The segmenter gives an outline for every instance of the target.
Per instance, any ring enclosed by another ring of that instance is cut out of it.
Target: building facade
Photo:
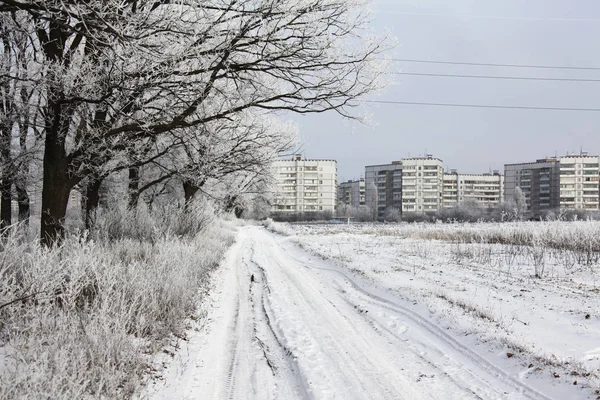
[[[366,204],[365,191],[365,182],[364,178],[359,180],[350,180],[346,182],[343,182],[338,185],[338,202],[349,206],[356,207],[363,206]]]
[[[580,155],[566,156],[560,157],[560,196],[559,200],[561,209],[569,209],[593,211],[599,209],[599,157],[585,154]]]
[[[402,159],[402,182],[401,186],[402,206],[402,213],[435,213],[442,207],[443,201],[443,164],[442,160],[428,155],[425,157]]]
[[[274,174],[276,181],[276,191],[272,207],[272,212],[291,213],[321,212],[326,211],[335,213],[337,200],[336,190],[337,180],[337,162],[333,160],[312,160],[296,155],[290,160],[279,160],[274,163]]]
[[[401,161],[394,161],[388,164],[365,166],[365,200],[367,207],[372,210],[376,219],[383,219],[387,208],[401,210],[402,208],[402,178],[403,170]]]
[[[455,171],[448,173],[444,173],[443,180],[442,205],[446,208],[454,207],[464,202],[476,202],[484,208],[494,208],[501,204],[504,200],[504,177],[497,171],[491,174],[460,174]]]
[[[504,193],[505,201],[514,201],[517,187],[521,188],[526,200],[527,208],[527,216],[534,218],[539,218],[549,211],[554,211],[559,209],[560,203],[559,186],[560,182],[560,161],[556,158],[547,158],[543,159],[539,159],[534,162],[511,164],[506,164],[504,169],[505,181],[505,186]]]
[[[525,196],[528,209],[527,216],[534,218],[544,217],[545,212],[563,210],[581,210],[594,211],[600,209],[600,201],[599,178],[600,174],[599,157],[582,153],[578,155],[571,155],[537,160],[536,162],[505,165],[505,201],[514,199],[516,188],[520,187]]]
[[[385,211],[391,208],[397,209],[403,214],[409,214],[436,213],[444,207],[452,207],[469,200],[476,201],[486,208],[496,207],[504,201],[504,177],[497,171],[492,174],[459,174],[454,171],[445,175],[443,169],[443,161],[430,155],[423,157],[407,158],[387,164],[369,166],[365,167],[366,204],[371,209],[376,209],[376,215],[378,219],[384,219]]]

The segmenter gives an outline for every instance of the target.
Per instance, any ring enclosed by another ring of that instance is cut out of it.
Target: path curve
[[[550,395],[535,390],[513,373],[505,371],[427,319],[411,310],[402,299],[372,286],[369,282],[353,276],[347,271],[302,250],[288,238],[273,234],[259,227],[241,227],[236,243],[230,250],[221,272],[219,302],[213,310],[209,333],[193,338],[188,350],[191,361],[151,397],[159,399],[412,399],[551,399]]]

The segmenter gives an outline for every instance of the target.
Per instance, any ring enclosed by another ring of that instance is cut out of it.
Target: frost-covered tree
[[[397,222],[401,221],[401,211],[397,208],[392,207],[388,207],[385,209],[384,216],[384,220],[390,222]]]
[[[19,209],[18,216],[19,221],[27,222],[29,215],[29,199],[28,188],[30,165],[39,151],[38,143],[39,117],[38,107],[40,99],[39,86],[37,82],[39,78],[39,70],[31,65],[30,60],[34,52],[30,35],[22,26],[23,18],[16,14],[0,13],[0,182],[0,228],[9,226],[13,220],[11,202],[16,197]]]
[[[378,219],[379,197],[378,192],[378,188],[374,181],[370,183],[370,195],[368,200],[368,204],[370,209],[372,220],[373,221],[377,221]]]
[[[524,193],[521,188],[517,186],[513,197],[514,205],[514,212],[516,217],[520,219],[524,216],[527,211],[527,206],[526,197]]]
[[[133,182],[138,167],[149,163],[157,154],[156,148],[167,143],[177,143],[177,135],[201,135],[208,125],[233,119],[244,110],[287,110],[300,113],[335,111],[348,118],[359,97],[382,87],[385,70],[382,53],[389,48],[387,38],[372,36],[367,29],[368,20],[362,0],[183,0],[175,1],[95,0],[83,2],[71,0],[0,0],[0,14],[19,14],[36,50],[29,63],[42,71],[38,84],[44,85],[41,108],[44,141],[41,240],[48,245],[62,237],[66,207],[71,189],[88,177],[91,184],[114,169],[130,167]],[[175,145],[175,154],[182,149]]]

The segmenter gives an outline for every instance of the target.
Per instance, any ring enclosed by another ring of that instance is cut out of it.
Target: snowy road
[[[287,238],[272,234],[259,227],[242,227],[236,243],[229,252],[218,282],[216,306],[210,313],[209,331],[191,338],[178,368],[172,368],[165,376],[165,386],[159,388],[151,397],[169,399],[549,399],[552,395],[538,392],[516,373],[505,371],[447,332],[413,311],[403,299],[373,287],[370,283],[299,248]]]

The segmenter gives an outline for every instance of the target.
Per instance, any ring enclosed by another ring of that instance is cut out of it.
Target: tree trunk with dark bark
[[[43,164],[42,210],[41,219],[41,229],[40,238],[43,245],[50,246],[60,242],[64,237],[64,220],[71,190],[74,185],[69,179],[67,172],[67,159],[64,147],[56,136],[48,132],[46,137]]]
[[[18,178],[15,182],[15,187],[17,196],[18,208],[18,221],[27,225],[29,224],[30,212],[30,199],[27,191],[25,182]]]
[[[96,212],[98,208],[100,200],[100,188],[104,178],[98,178],[94,179],[90,179],[86,186],[84,200],[85,229],[90,230],[95,222]]]
[[[13,173],[11,163],[11,152],[10,148],[11,140],[11,127],[10,123],[8,123],[0,128],[0,231],[5,233],[7,228],[12,224],[12,217],[11,194],[13,179]]]
[[[230,212],[233,211],[236,218],[241,218],[242,214],[243,214],[244,210],[238,202],[237,203],[238,196],[228,196],[227,199],[225,210],[226,212]]]
[[[14,110],[10,80],[3,79],[1,91],[3,95],[3,99],[0,103],[0,115],[2,115],[2,123],[0,126],[0,231],[3,235],[12,222],[11,191],[14,171],[12,171],[11,160],[11,138],[13,123],[12,119]],[[9,57],[9,63],[11,56],[10,56],[12,44],[9,40],[7,35],[2,35],[3,57]]]
[[[138,206],[139,198],[140,194],[139,189],[140,178],[139,171],[139,167],[130,167],[129,170],[128,196],[129,197],[128,204],[128,208],[131,210],[136,210]]]
[[[6,177],[2,179],[2,183],[0,186],[0,231],[3,235],[5,233],[7,228],[12,224],[12,217],[11,194],[11,187],[10,180]]]
[[[70,193],[72,188],[81,180],[69,172],[70,158],[67,153],[66,140],[75,110],[74,105],[61,102],[65,97],[62,84],[62,77],[54,76],[55,72],[51,69],[47,78],[49,83],[46,96],[48,100],[46,106],[43,111],[45,127],[45,141],[43,161],[43,175],[40,238],[42,245],[49,246],[59,243],[64,237],[64,221]],[[67,42],[70,32],[66,29],[64,20],[56,19],[49,22],[48,31],[38,29],[38,36],[47,59],[53,63],[68,65],[71,58],[69,52],[65,52]]]
[[[185,203],[184,202],[186,211],[187,210],[191,203],[196,193],[199,191],[200,187],[194,183],[187,180],[183,182],[184,195]]]

